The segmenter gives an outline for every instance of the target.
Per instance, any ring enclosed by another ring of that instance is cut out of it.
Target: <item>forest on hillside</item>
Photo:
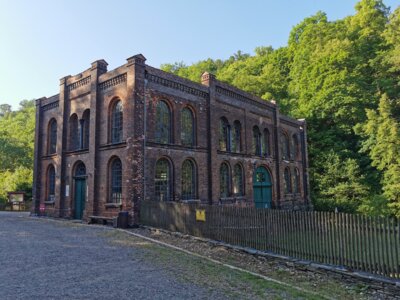
[[[287,46],[276,49],[268,46],[257,47],[252,55],[239,51],[226,60],[210,58],[191,65],[182,63],[164,64],[161,69],[198,82],[202,73],[206,71],[216,74],[217,78],[266,100],[276,100],[282,112],[295,118],[306,118],[308,126],[311,195],[316,210],[333,210],[337,207],[341,212],[354,212],[372,215],[390,215],[400,217],[400,6],[391,11],[379,0],[362,0],[356,4],[356,14],[339,20],[329,21],[325,13],[319,12],[305,19],[293,28],[288,38]],[[32,101],[22,101],[19,111],[11,111],[4,103],[0,108],[0,201],[5,199],[5,190],[30,189],[32,177],[34,120],[34,105]]]

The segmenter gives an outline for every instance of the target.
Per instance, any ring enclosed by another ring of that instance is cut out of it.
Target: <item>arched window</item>
[[[270,156],[271,154],[271,140],[270,133],[268,129],[264,129],[263,136],[263,151],[265,156]]]
[[[289,168],[285,168],[284,175],[284,189],[286,194],[291,193],[292,193],[292,191],[291,176]]]
[[[86,174],[86,168],[84,164],[85,163],[80,162],[79,165],[76,166],[75,171],[75,177],[79,177],[87,175]]]
[[[193,146],[194,144],[194,130],[195,128],[194,123],[194,119],[192,111],[188,108],[184,108],[181,113],[181,141],[182,145],[189,146]]]
[[[232,151],[236,153],[240,153],[241,149],[241,124],[239,121],[235,121],[234,123],[234,127],[232,133]]]
[[[79,143],[80,137],[79,126],[78,122],[78,118],[76,114],[74,114],[70,116],[69,123],[69,150],[71,151],[78,150],[80,147],[80,141]]]
[[[54,201],[55,199],[55,169],[53,165],[51,165],[48,167],[47,174],[47,201]]]
[[[196,171],[194,163],[190,160],[188,159],[183,162],[182,167],[182,199],[185,200],[195,199],[196,197]]]
[[[253,154],[256,155],[260,156],[262,153],[262,151],[261,146],[262,148],[261,141],[261,133],[258,127],[256,126],[254,126],[253,129]]]
[[[159,143],[167,144],[171,142],[171,113],[169,108],[167,104],[163,101],[159,101],[157,104],[156,110],[156,114],[155,137],[155,141]]]
[[[234,166],[233,183],[233,194],[236,196],[243,196],[244,194],[244,187],[243,172],[242,167],[239,163]]]
[[[222,151],[230,151],[230,126],[226,118],[222,118],[220,119],[219,138],[219,149]]]
[[[49,121],[48,132],[48,154],[52,154],[56,153],[57,137],[57,123],[55,119],[51,119],[50,123]]]
[[[289,137],[286,133],[282,133],[281,138],[282,136],[282,158],[285,160],[289,160],[290,158],[290,146]]]
[[[118,99],[111,107],[111,111],[110,115],[111,119],[111,143],[118,143],[122,142],[123,134],[123,111],[122,102]]]
[[[300,156],[300,148],[298,136],[297,134],[294,134],[292,138],[293,142],[293,148],[294,154],[293,152],[293,157],[295,160],[299,160]]]
[[[294,181],[294,193],[300,193],[300,174],[298,168],[295,168]]]
[[[155,171],[155,196],[156,200],[161,201],[168,201],[172,200],[171,183],[171,167],[170,163],[167,159],[163,158],[157,161]]]
[[[110,185],[111,183],[109,202],[114,203],[121,203],[122,201],[122,164],[119,158],[114,158],[111,163],[110,166]]]
[[[229,168],[227,164],[226,163],[222,163],[220,167],[220,197],[223,198],[230,196],[230,179]]]
[[[82,149],[88,149],[89,147],[89,143],[90,125],[90,111],[88,108],[84,113],[81,122],[81,127],[82,145]]]

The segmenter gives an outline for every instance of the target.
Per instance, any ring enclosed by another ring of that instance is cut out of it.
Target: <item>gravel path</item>
[[[107,227],[83,226],[69,222],[30,218],[27,213],[0,212],[0,299],[179,299],[223,299],[228,297],[222,292],[179,280],[168,269],[168,265],[163,268],[146,258],[146,249],[142,247],[131,247],[110,243],[109,233],[113,230]]]

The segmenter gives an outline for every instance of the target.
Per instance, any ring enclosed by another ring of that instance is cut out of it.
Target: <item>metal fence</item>
[[[141,220],[142,224],[201,237],[222,241],[231,244],[317,262],[334,265],[343,266],[350,269],[362,271],[398,279],[400,278],[400,221],[388,218],[372,217],[340,213],[320,212],[299,212],[223,206],[207,206],[182,203],[143,201],[141,211]],[[199,221],[202,217],[201,212],[204,213],[205,221]],[[198,214],[196,221],[196,210]]]

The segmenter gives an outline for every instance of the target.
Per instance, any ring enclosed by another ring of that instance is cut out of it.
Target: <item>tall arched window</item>
[[[264,129],[263,136],[263,151],[265,156],[270,156],[271,154],[271,140],[270,133],[268,129]]]
[[[196,173],[195,164],[190,160],[188,159],[183,162],[182,167],[182,179],[181,183],[182,189],[182,199],[185,200],[195,199],[196,197]]]
[[[285,160],[289,160],[290,158],[290,146],[289,137],[286,133],[282,133],[281,137],[282,139],[282,158]]]
[[[253,154],[255,155],[259,155],[259,157],[262,153],[261,137],[261,133],[258,127],[256,126],[254,126],[253,129]]]
[[[88,108],[84,113],[81,122],[82,145],[82,149],[88,149],[89,147],[89,143],[90,125],[90,111]]]
[[[114,158],[111,163],[110,166],[110,185],[111,183],[109,202],[114,203],[121,203],[122,201],[122,164],[119,158]]]
[[[76,114],[74,114],[70,116],[69,123],[69,140],[68,138],[69,144],[69,150],[71,151],[78,150],[80,147],[80,141],[79,143],[80,137],[79,126],[78,122],[78,118]]]
[[[295,160],[299,160],[300,156],[300,148],[298,136],[297,134],[294,134],[292,138],[293,142],[293,157]]]
[[[222,151],[230,151],[230,126],[226,118],[222,118],[220,119],[219,136],[219,149]]]
[[[235,121],[234,123],[234,127],[232,133],[232,151],[236,153],[240,153],[241,149],[241,125],[239,121]]]
[[[57,123],[55,119],[51,119],[50,123],[49,121],[48,132],[48,154],[52,154],[56,153],[57,137]]]
[[[155,175],[155,196],[156,200],[163,201],[168,201],[172,200],[171,181],[171,168],[170,163],[167,159],[163,158],[158,160],[156,164]]]
[[[233,194],[236,196],[243,196],[244,194],[244,187],[243,172],[242,167],[239,163],[234,166],[233,183]]]
[[[184,108],[181,113],[181,141],[182,145],[189,146],[193,146],[194,144],[194,130],[195,128],[194,123],[194,119],[192,111],[188,108]]]
[[[284,189],[286,194],[291,193],[292,193],[292,191],[291,176],[289,168],[285,168],[284,175]]]
[[[230,196],[230,179],[229,168],[227,164],[226,163],[222,163],[220,167],[220,197],[223,198]]]
[[[110,113],[111,121],[111,143],[118,143],[122,142],[123,134],[123,111],[122,102],[118,99],[111,107],[111,115]]]
[[[51,165],[48,167],[47,174],[47,201],[54,201],[55,199],[55,169],[53,165]]]
[[[294,181],[294,193],[300,193],[300,174],[298,168],[295,168]]]
[[[163,101],[158,101],[156,109],[156,113],[155,136],[155,141],[159,143],[167,144],[171,142],[171,113],[169,108],[167,104]]]

